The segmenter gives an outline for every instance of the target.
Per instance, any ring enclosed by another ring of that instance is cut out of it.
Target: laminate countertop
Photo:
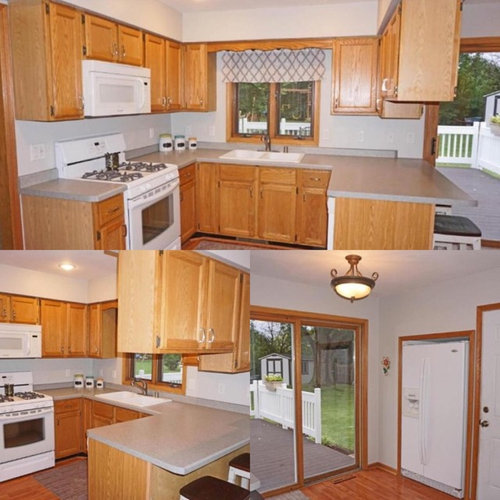
[[[173,401],[158,404],[147,407],[140,407],[95,397],[104,392],[114,392],[108,390],[63,388],[40,391],[53,397],[55,401],[63,399],[82,397],[105,403],[136,410],[151,415],[140,419],[87,430],[88,437],[176,474],[186,475],[248,444],[250,439],[249,432],[249,416],[244,414]]]
[[[193,151],[153,153],[136,158],[145,161],[172,163],[182,168],[195,162],[217,163],[282,167],[308,169],[323,169],[332,171],[327,192],[329,197],[355,198],[449,205],[463,205],[476,206],[477,202],[424,160],[357,156],[344,156],[313,154],[306,154],[299,163],[273,162],[254,160],[231,160],[220,158],[228,150],[210,149],[198,149]]]

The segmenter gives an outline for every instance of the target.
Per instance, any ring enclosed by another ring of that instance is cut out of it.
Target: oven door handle
[[[8,421],[13,423],[16,421],[22,421],[27,419],[38,418],[42,416],[55,413],[53,407],[47,408],[41,408],[35,413],[28,413],[33,410],[14,410],[7,416],[4,414],[0,414],[0,421]],[[28,412],[25,414],[20,414],[19,412]],[[19,413],[16,415],[12,415],[12,413]]]
[[[165,189],[163,189],[156,195],[143,199],[144,193],[136,197],[129,200],[129,208],[139,208],[150,205],[156,201],[162,198],[169,194],[176,189],[179,185],[179,180],[177,179],[166,184]],[[157,189],[156,187],[152,190]]]

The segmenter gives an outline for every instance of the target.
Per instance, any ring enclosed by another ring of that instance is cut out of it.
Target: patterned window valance
[[[224,82],[244,82],[248,83],[281,82],[316,81],[322,79],[325,71],[324,63],[326,54],[320,49],[311,48],[299,50],[282,49],[269,51],[251,50],[236,52],[225,51],[222,56],[222,73]]]

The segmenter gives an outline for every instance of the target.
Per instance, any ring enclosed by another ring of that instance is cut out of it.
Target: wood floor
[[[349,476],[346,476],[346,480],[335,479],[323,482],[303,488],[299,491],[312,500],[383,500],[449,500],[453,497],[409,479],[397,476],[383,470],[373,469],[374,470],[356,472]]]

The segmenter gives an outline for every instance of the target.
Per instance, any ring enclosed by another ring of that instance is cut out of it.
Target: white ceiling
[[[500,252],[494,251],[363,251],[354,252],[340,251],[251,251],[251,273],[264,276],[302,283],[313,286],[328,286],[331,279],[330,270],[335,267],[339,274],[343,276],[349,267],[344,257],[349,253],[357,253],[363,257],[357,268],[365,276],[371,276],[373,272],[379,272],[379,278],[374,289],[374,295],[383,296],[395,295],[412,289],[425,287],[437,281],[448,280],[461,276],[488,270],[492,268],[500,268]]]
[[[29,269],[71,278],[91,280],[116,273],[117,259],[100,251],[9,251],[5,250],[0,252],[0,264]],[[77,268],[70,272],[63,271],[57,267],[61,262],[69,262],[75,265]]]
[[[286,7],[334,4],[345,3],[353,0],[159,0],[164,4],[180,12],[206,11],[223,10],[232,10],[255,9],[273,7]],[[355,0],[359,2],[372,2],[375,0]]]

